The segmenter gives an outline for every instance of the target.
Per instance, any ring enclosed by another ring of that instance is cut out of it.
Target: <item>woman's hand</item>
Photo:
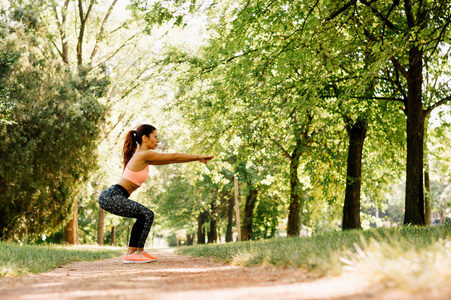
[[[207,164],[209,160],[211,160],[215,157],[213,156],[203,156],[198,160],[202,163]]]

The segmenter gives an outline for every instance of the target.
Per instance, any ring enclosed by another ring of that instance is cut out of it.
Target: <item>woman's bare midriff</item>
[[[127,190],[130,195],[137,189],[141,187],[136,184],[126,179],[122,178],[121,178],[119,182],[117,184],[121,185],[123,187]]]

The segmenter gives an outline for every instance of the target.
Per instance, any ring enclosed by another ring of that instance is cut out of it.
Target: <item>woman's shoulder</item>
[[[144,150],[135,152],[133,157],[136,161],[143,162],[148,162],[159,156],[159,153],[152,150]]]
[[[141,167],[144,163],[147,164],[149,155],[149,153],[145,153],[149,151],[147,150],[143,151],[138,151],[134,153],[134,154],[127,165],[133,168],[134,167]]]

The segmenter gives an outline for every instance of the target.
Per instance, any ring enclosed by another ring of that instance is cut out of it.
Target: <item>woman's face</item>
[[[150,134],[149,134],[148,138],[145,142],[148,147],[153,150],[155,150],[156,149],[159,142],[157,135],[157,131],[155,130]]]

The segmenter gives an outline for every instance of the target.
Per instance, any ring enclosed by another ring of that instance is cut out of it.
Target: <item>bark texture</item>
[[[67,224],[64,229],[63,236],[63,241],[68,244],[73,245],[77,245],[78,243],[78,205],[77,200],[75,200],[74,205],[72,217],[71,219]]]
[[[288,221],[287,232],[288,236],[300,236],[300,213],[302,204],[300,204],[301,198],[301,186],[298,175],[298,170],[300,161],[301,153],[301,142],[299,139],[296,148],[291,158],[290,167],[290,200]]]
[[[244,216],[243,224],[241,229],[242,240],[251,240],[252,238],[252,227],[253,213],[258,194],[258,190],[252,187],[250,188],[249,193],[246,197]]]
[[[234,205],[235,201],[233,196],[231,194],[228,199],[228,203],[227,216],[228,220],[227,227],[226,236],[225,238],[226,242],[232,242],[233,240],[233,230],[234,210]]]
[[[99,206],[99,216],[98,229],[97,244],[101,246],[103,246],[104,242],[104,227],[105,211],[101,208]]]
[[[425,187],[426,191],[425,198],[425,223],[427,226],[431,226],[432,222],[431,217],[431,200],[432,200],[430,192],[430,182],[429,173],[427,169],[427,167],[424,173]]]
[[[208,233],[208,243],[216,243],[218,238],[217,233],[217,228],[216,224],[217,222],[216,205],[215,201],[212,201],[211,205],[210,218],[210,230]]]
[[[416,46],[412,46],[409,53],[409,60],[408,93],[405,107],[405,111],[407,118],[407,154],[406,177],[406,191],[404,224],[421,225],[425,225],[424,210],[423,170],[423,157],[424,127],[425,115],[422,105],[422,86],[423,78],[422,74],[423,66],[423,52]]]
[[[202,226],[206,223],[208,214],[207,212],[203,212],[199,214],[198,221],[198,229],[197,234],[198,240],[198,244],[205,244],[206,240],[205,239],[205,230]]]
[[[348,121],[346,128],[349,136],[349,140],[347,164],[347,169],[346,188],[343,212],[342,230],[353,229],[361,229],[360,216],[360,203],[361,181],[362,157],[364,141],[366,136],[368,121],[359,118],[352,126]]]

